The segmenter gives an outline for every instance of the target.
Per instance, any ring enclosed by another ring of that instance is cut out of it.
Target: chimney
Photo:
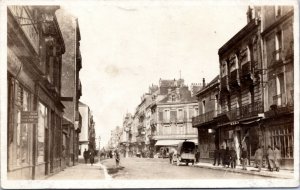
[[[203,78],[203,87],[207,86],[206,85],[205,82],[205,78]]]

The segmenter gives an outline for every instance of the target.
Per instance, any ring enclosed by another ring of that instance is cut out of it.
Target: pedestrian
[[[241,158],[242,166],[242,170],[247,170],[247,167],[246,169],[248,155],[247,150],[243,147],[242,146]]]
[[[83,154],[85,162],[86,165],[89,157],[89,153],[85,148],[85,152],[84,150]]]
[[[198,163],[200,158],[200,151],[197,149],[196,148],[195,161],[197,163]]]
[[[90,161],[92,167],[94,163],[94,161],[95,153],[93,149],[91,149],[90,152]]]
[[[120,155],[117,149],[115,152],[115,157],[116,165],[117,169],[119,167],[120,159]]]
[[[221,146],[221,149],[219,151],[219,158],[222,166],[226,165],[225,164],[225,151],[224,146]]]
[[[230,152],[229,147],[226,147],[224,158],[224,165],[222,166],[227,167],[225,166],[229,167],[230,163]]]
[[[235,169],[236,167],[236,163],[237,155],[235,150],[234,147],[231,147],[230,154],[230,162],[231,168]]]
[[[263,156],[263,152],[260,145],[259,147],[258,145],[258,148],[255,153],[255,162],[258,168],[259,173],[261,171],[262,163]]]
[[[274,156],[275,168],[277,172],[279,172],[280,166],[281,156],[281,152],[279,146],[275,146],[274,152]]]
[[[274,152],[271,146],[269,144],[267,152],[267,157],[269,165],[269,169],[272,173],[274,166]]]
[[[220,161],[220,155],[219,150],[217,147],[214,152],[214,162],[213,164],[215,167],[216,163],[219,167]]]

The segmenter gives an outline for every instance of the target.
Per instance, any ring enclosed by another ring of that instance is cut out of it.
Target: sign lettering
[[[37,124],[38,122],[38,112],[30,111],[22,111],[21,114],[21,123],[25,124],[26,123],[33,124]]]

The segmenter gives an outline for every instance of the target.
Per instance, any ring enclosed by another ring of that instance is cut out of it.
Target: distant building
[[[83,153],[85,150],[95,150],[96,146],[95,141],[95,123],[90,109],[89,106],[81,102],[79,102],[79,110],[80,114],[82,117],[82,122],[81,131],[79,135],[79,158],[83,158]]]
[[[169,147],[176,146],[181,141],[186,140],[191,140],[197,143],[197,130],[192,127],[192,117],[198,115],[198,104],[197,99],[191,96],[191,92],[188,87],[184,85],[184,80],[182,79],[177,80],[160,80],[159,91],[154,97],[154,102],[151,106],[152,113],[151,118],[151,123],[153,134],[152,138],[155,143],[155,152],[159,151],[160,147]],[[161,98],[159,95],[163,95]],[[155,100],[155,99],[159,97],[159,99]]]

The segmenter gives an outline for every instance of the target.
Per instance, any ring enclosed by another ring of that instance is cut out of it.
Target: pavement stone
[[[285,179],[292,179],[294,176],[294,172],[291,170],[284,170],[282,169],[278,172],[274,171],[272,172],[265,168],[262,168],[260,172],[258,172],[258,169],[254,167],[251,167],[247,166],[247,170],[242,170],[242,166],[236,166],[236,168],[235,169],[229,168],[224,167],[220,165],[221,166],[215,166],[210,163],[198,163],[194,165],[194,167],[205,168],[209,169],[226,171],[236,173],[240,173],[254,175],[262,176],[267,177],[271,177]]]
[[[53,175],[49,176],[44,179],[49,180],[92,180],[105,179],[104,172],[100,165],[98,164],[94,164],[92,167],[91,164],[78,164],[78,165],[70,167],[68,167],[61,171]]]

